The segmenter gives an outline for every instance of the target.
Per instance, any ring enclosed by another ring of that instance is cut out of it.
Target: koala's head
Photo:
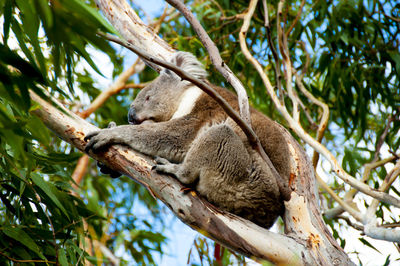
[[[177,109],[180,102],[181,97],[187,88],[191,86],[191,83],[187,81],[182,81],[181,78],[171,71],[166,69],[160,72],[160,76],[153,81],[139,92],[139,93],[131,105],[128,116],[128,120],[130,124],[140,124],[143,122],[158,122],[170,120]],[[169,61],[199,79],[205,79],[207,75],[202,65],[191,53],[183,52],[177,52]]]

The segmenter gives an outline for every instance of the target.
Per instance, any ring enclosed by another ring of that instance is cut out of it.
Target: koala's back
[[[199,168],[195,175],[199,176],[196,187],[200,194],[207,198],[207,200],[221,208],[252,221],[260,226],[268,228],[273,224],[277,217],[283,213],[284,207],[276,180],[271,171],[256,151],[251,148],[243,132],[225,113],[211,97],[203,95],[196,104],[191,115],[196,116],[203,122],[203,129],[194,140],[183,163],[183,168],[188,171],[194,168]],[[267,154],[286,184],[289,177],[288,148],[283,136],[285,130],[278,124],[256,110],[251,109],[252,126],[259,138]],[[220,87],[214,87],[230,104],[233,108],[238,109],[237,99],[234,94]],[[189,176],[195,173],[183,172],[182,176]]]
[[[283,134],[287,134],[286,129],[282,126],[257,110],[251,107],[251,113],[252,127],[259,138],[263,148],[278,172],[285,181],[288,182],[290,174],[289,161],[289,149]],[[228,116],[226,114],[218,104],[208,96],[205,96],[198,104],[202,105],[203,113],[213,112],[217,113],[209,115],[219,122],[226,121]],[[224,88],[212,85],[225,100],[237,111],[239,111],[237,97],[234,93]],[[247,138],[239,127],[232,121],[231,125],[236,133],[242,138],[244,142],[247,142]]]

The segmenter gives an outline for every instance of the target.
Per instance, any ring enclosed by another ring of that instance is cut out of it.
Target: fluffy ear
[[[201,79],[206,79],[207,77],[207,73],[204,68],[203,66],[197,59],[194,55],[188,52],[178,52],[174,54],[175,55],[171,58],[171,62],[181,68],[195,77]]]

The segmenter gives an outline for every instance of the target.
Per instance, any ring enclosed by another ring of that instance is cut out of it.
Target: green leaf
[[[16,3],[21,12],[20,17],[22,21],[22,25],[25,32],[26,33],[28,34],[30,38],[35,37],[37,38],[37,34],[39,27],[39,20],[37,16],[36,15],[36,10],[34,6],[32,5],[31,1],[21,0],[16,0]]]
[[[51,187],[52,185],[44,181],[42,177],[39,175],[35,173],[32,173],[31,176],[32,179],[35,184],[42,189],[42,190],[53,202],[68,218],[69,220],[69,216],[67,212],[61,203],[56,196],[52,191]]]
[[[58,249],[58,255],[59,263],[63,266],[65,265],[66,266],[70,265],[69,264],[67,259],[65,250],[61,248],[62,249]]]
[[[26,233],[19,227],[15,227],[7,226],[2,229],[2,230],[7,236],[19,242],[33,251],[41,258],[45,260],[46,259],[44,255],[40,252],[39,248],[31,237]]]
[[[76,37],[76,38],[71,40],[71,41],[77,50],[75,51],[79,54],[80,54],[97,73],[103,76],[103,75],[94,62],[85,48],[85,45],[80,38],[81,37]]]
[[[116,34],[114,35],[120,36],[120,34],[115,30],[113,26],[112,26],[100,15],[98,11],[87,5],[86,5],[84,1],[78,0],[68,0],[72,5],[72,3],[81,8],[91,15],[91,16],[97,20],[97,22],[101,24],[105,29],[111,33]]]
[[[375,250],[379,253],[382,254],[379,250],[378,250],[371,244],[366,240],[363,238],[359,238],[360,241],[365,245]]]
[[[32,53],[28,48],[26,45],[27,39],[27,37],[21,28],[20,24],[14,19],[13,19],[11,23],[12,23],[12,30],[15,35],[17,39],[19,44],[19,48],[23,51],[24,55],[26,56],[28,60],[31,64],[32,65],[36,66],[36,61],[35,63],[34,57]],[[1,56],[1,52],[0,54]]]
[[[45,61],[40,44],[38,33],[40,22],[39,18],[37,15],[37,11],[35,7],[31,1],[21,0],[16,0],[17,4],[21,11],[21,15],[20,17],[22,21],[22,25],[24,32],[28,35],[34,50],[35,55],[38,62],[43,75],[47,72],[46,68]]]
[[[51,9],[49,5],[49,1],[45,0],[36,0],[37,5],[38,7],[38,11],[41,13],[43,21],[45,25],[45,27],[50,28],[53,26],[53,17]]]
[[[3,62],[12,66],[22,72],[22,74],[26,76],[27,78],[31,78],[40,82],[44,82],[44,79],[37,67],[30,62],[28,62],[22,58],[16,53],[7,47],[0,43],[0,61],[4,61]],[[32,56],[32,54],[29,55]],[[32,59],[33,61],[33,56]]]
[[[6,44],[8,39],[10,27],[12,11],[13,9],[12,1],[10,0],[6,0],[4,3],[4,15],[3,34],[3,43]]]

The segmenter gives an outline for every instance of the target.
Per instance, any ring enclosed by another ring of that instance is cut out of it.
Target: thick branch
[[[159,58],[167,60],[172,57],[175,52],[170,46],[157,35],[153,31],[149,26],[145,24],[133,10],[125,0],[94,0],[103,13],[124,39]],[[151,67],[159,72],[161,69],[157,66],[150,65]]]
[[[182,191],[182,185],[176,180],[168,176],[159,174],[151,170],[154,161],[147,157],[121,146],[112,146],[107,151],[97,154],[90,154],[93,158],[106,164],[116,170],[123,173],[132,179],[142,184],[154,195],[165,203],[182,221],[200,232],[204,232],[210,237],[242,254],[268,260],[277,264],[298,265],[302,264],[302,253],[307,261],[313,261],[305,246],[286,236],[270,232],[248,221],[234,215],[222,212],[203,200],[193,191],[189,193]],[[55,133],[61,138],[68,142],[78,149],[83,151],[86,144],[83,137],[90,132],[99,129],[61,106],[64,112],[61,111],[32,93],[31,98],[41,106],[32,112],[36,115]]]

